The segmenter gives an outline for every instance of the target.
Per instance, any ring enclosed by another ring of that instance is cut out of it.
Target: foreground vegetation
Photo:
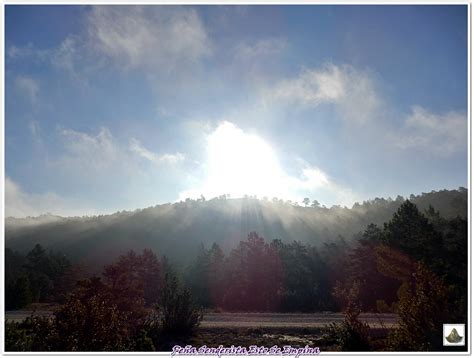
[[[327,310],[344,311],[346,319],[342,324],[332,325],[319,335],[326,340],[312,339],[333,349],[352,351],[385,350],[407,351],[422,350],[442,350],[442,324],[448,322],[467,323],[467,219],[460,217],[446,219],[431,207],[423,213],[409,200],[401,204],[391,219],[381,227],[371,223],[364,231],[349,242],[341,238],[320,248],[298,242],[287,243],[278,239],[268,242],[254,231],[226,255],[217,243],[208,248],[202,246],[199,254],[187,269],[176,271],[165,257],[160,259],[149,249],[140,254],[131,251],[103,269],[100,276],[87,278],[84,271],[58,254],[45,252],[38,244],[27,256],[6,249],[6,309],[22,308],[33,302],[56,302],[61,304],[52,318],[32,317],[22,323],[6,323],[6,350],[61,351],[169,350],[172,343],[198,342],[203,333],[196,330],[202,317],[200,308],[231,311],[308,312]],[[393,312],[399,315],[398,326],[385,337],[374,337],[368,327],[357,318],[362,311]],[[217,341],[203,344],[223,344]],[[275,340],[267,336],[267,343]]]
[[[172,268],[165,259],[160,262],[151,251],[146,250],[139,256],[132,251],[121,257],[115,264],[105,267],[102,276],[77,281],[73,290],[67,294],[65,300],[54,313],[53,317],[32,316],[20,323],[6,322],[6,350],[19,351],[148,351],[159,350],[167,346],[167,336],[187,337],[194,331],[202,317],[201,312],[194,305],[188,290],[179,286],[177,277]],[[41,248],[37,246],[33,251],[40,252]],[[49,258],[43,255],[45,263]]]

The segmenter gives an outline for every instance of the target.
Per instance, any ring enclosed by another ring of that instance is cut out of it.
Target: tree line
[[[390,338],[389,347],[398,350],[431,350],[440,348],[442,324],[449,321],[467,322],[467,219],[459,217],[446,219],[431,207],[423,213],[407,199],[383,226],[372,224],[348,243],[344,238],[316,247],[296,241],[288,243],[280,239],[268,241],[253,231],[226,254],[216,242],[208,248],[202,245],[197,256],[186,269],[176,270],[166,257],[159,258],[148,248],[140,254],[130,251],[105,267],[99,276],[86,278],[77,265],[73,265],[61,254],[46,251],[37,244],[26,256],[6,249],[6,309],[19,309],[33,302],[56,302],[60,305],[52,319],[32,318],[21,326],[13,324],[9,328],[10,347],[21,347],[26,331],[30,346],[47,350],[146,350],[163,346],[163,337],[191,333],[201,318],[201,308],[213,310],[256,312],[293,312],[342,311],[348,312],[347,326],[339,327],[338,337],[350,337],[349,342],[357,341],[358,347],[365,347],[364,328],[357,319],[358,313],[365,311],[398,313],[400,321]],[[347,349],[347,340],[339,344]],[[357,349],[350,343],[349,349]]]
[[[104,264],[111,263],[114,258],[131,249],[139,251],[148,247],[161,255],[166,255],[176,264],[184,267],[196,258],[201,242],[208,250],[215,242],[227,253],[251,232],[256,231],[269,242],[279,238],[285,243],[297,241],[305,245],[311,244],[322,250],[325,243],[339,242],[339,235],[350,241],[358,233],[372,223],[382,227],[384,222],[388,222],[405,199],[399,196],[393,199],[376,198],[353,204],[352,208],[336,206],[329,208],[314,203],[307,207],[297,206],[276,198],[271,199],[248,197],[238,199],[218,198],[195,201],[189,200],[171,204],[163,204],[130,212],[120,212],[115,214],[92,217],[43,217],[19,219],[7,218],[5,230],[6,246],[26,254],[37,243],[61,252],[74,262],[83,261],[89,272],[100,271]],[[444,190],[413,196],[410,200],[424,213],[432,204],[443,218],[467,217],[467,191],[463,187],[456,190]]]
[[[462,218],[444,219],[431,207],[422,214],[412,202],[406,200],[383,227],[371,224],[353,240],[348,242],[341,237],[338,241],[325,244],[320,248],[298,242],[286,243],[279,239],[268,242],[254,232],[249,234],[246,241],[241,241],[226,257],[219,245],[214,244],[208,249],[202,247],[195,261],[185,274],[186,281],[195,297],[202,306],[210,308],[216,307],[236,311],[296,311],[303,312],[333,310],[341,310],[341,304],[333,294],[335,288],[346,288],[355,282],[361,285],[359,299],[364,311],[396,310],[392,305],[397,302],[401,277],[389,270],[407,269],[405,261],[389,267],[387,261],[391,256],[404,255],[412,263],[419,262],[429,269],[451,287],[457,298],[465,303],[467,291],[467,220]]]

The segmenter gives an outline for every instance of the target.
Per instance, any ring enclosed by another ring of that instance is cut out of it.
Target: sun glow
[[[230,122],[223,122],[208,138],[208,174],[207,189],[218,194],[229,194],[233,197],[241,197],[245,195],[269,196],[281,193],[284,179],[284,174],[270,145],[256,135],[247,134]]]
[[[313,166],[296,157],[295,162],[300,166],[298,175],[290,175],[283,170],[274,151],[270,145],[257,135],[246,133],[232,123],[225,121],[220,123],[214,131],[207,136],[207,158],[203,168],[203,178],[194,178],[193,188],[180,192],[180,199],[193,198],[198,198],[202,195],[207,198],[213,198],[224,194],[228,194],[235,199],[248,195],[271,198],[275,197],[283,199],[300,201],[306,196],[319,195],[325,191],[331,193],[339,198],[338,203],[351,197],[351,193],[332,182],[328,176],[317,167]]]

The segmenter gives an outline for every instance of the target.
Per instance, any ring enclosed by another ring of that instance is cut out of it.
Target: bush
[[[128,336],[131,332],[127,324],[128,315],[118,310],[117,306],[109,296],[107,290],[102,284],[99,279],[85,282],[83,288],[69,298],[66,303],[56,314],[55,323],[57,328],[61,335],[58,341],[60,350],[69,351],[99,351],[126,350],[129,344],[129,340]]]
[[[58,350],[56,346],[59,337],[53,321],[49,317],[37,316],[33,316],[28,317],[22,322],[18,323],[14,322],[6,322],[5,327],[5,351],[51,351]]]
[[[369,337],[369,328],[368,324],[364,323],[359,320],[359,316],[361,312],[360,306],[357,301],[357,297],[359,297],[359,286],[358,282],[354,282],[353,286],[348,290],[337,286],[334,295],[341,301],[345,302],[344,316],[345,320],[341,323],[333,323],[329,325],[328,332],[332,340],[334,340],[342,351],[369,351],[371,348]]]
[[[20,323],[5,321],[5,352],[20,351],[31,351],[31,338],[27,334],[26,329],[22,328]]]
[[[66,302],[55,314],[52,318],[47,317],[31,316],[21,323],[6,323],[6,349],[12,351],[147,351],[154,350],[154,346],[145,328],[144,320],[136,320],[136,312],[122,311],[118,308],[113,295],[109,287],[103,284],[99,277],[79,282],[77,288],[68,298]]]
[[[441,280],[424,266],[421,264],[416,264],[414,273],[410,282],[404,282],[399,291],[400,301],[399,299],[398,310],[399,317],[398,328],[391,333],[389,337],[389,345],[392,350],[399,351],[417,351],[438,350],[442,350],[442,331],[443,323],[448,322],[453,318],[450,313],[449,294],[448,290]]]

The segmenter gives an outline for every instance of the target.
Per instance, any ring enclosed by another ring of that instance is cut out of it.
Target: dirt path
[[[261,313],[213,313],[204,315],[201,327],[206,328],[305,328],[322,328],[333,322],[341,322],[345,319],[342,313],[323,313],[301,314],[262,313]],[[396,324],[397,316],[394,314],[379,314],[365,313],[360,316],[362,321],[368,323],[371,328],[381,328],[383,327],[390,328]]]
[[[306,314],[284,313],[206,313],[200,326],[203,328],[322,328],[333,322],[342,322],[344,318],[342,313],[314,313]],[[362,321],[368,323],[371,328],[391,328],[396,324],[397,316],[394,314],[384,314],[364,313],[359,316]],[[5,319],[20,322],[30,315],[33,311],[5,311]],[[52,314],[50,311],[36,311],[37,315],[48,316]]]

